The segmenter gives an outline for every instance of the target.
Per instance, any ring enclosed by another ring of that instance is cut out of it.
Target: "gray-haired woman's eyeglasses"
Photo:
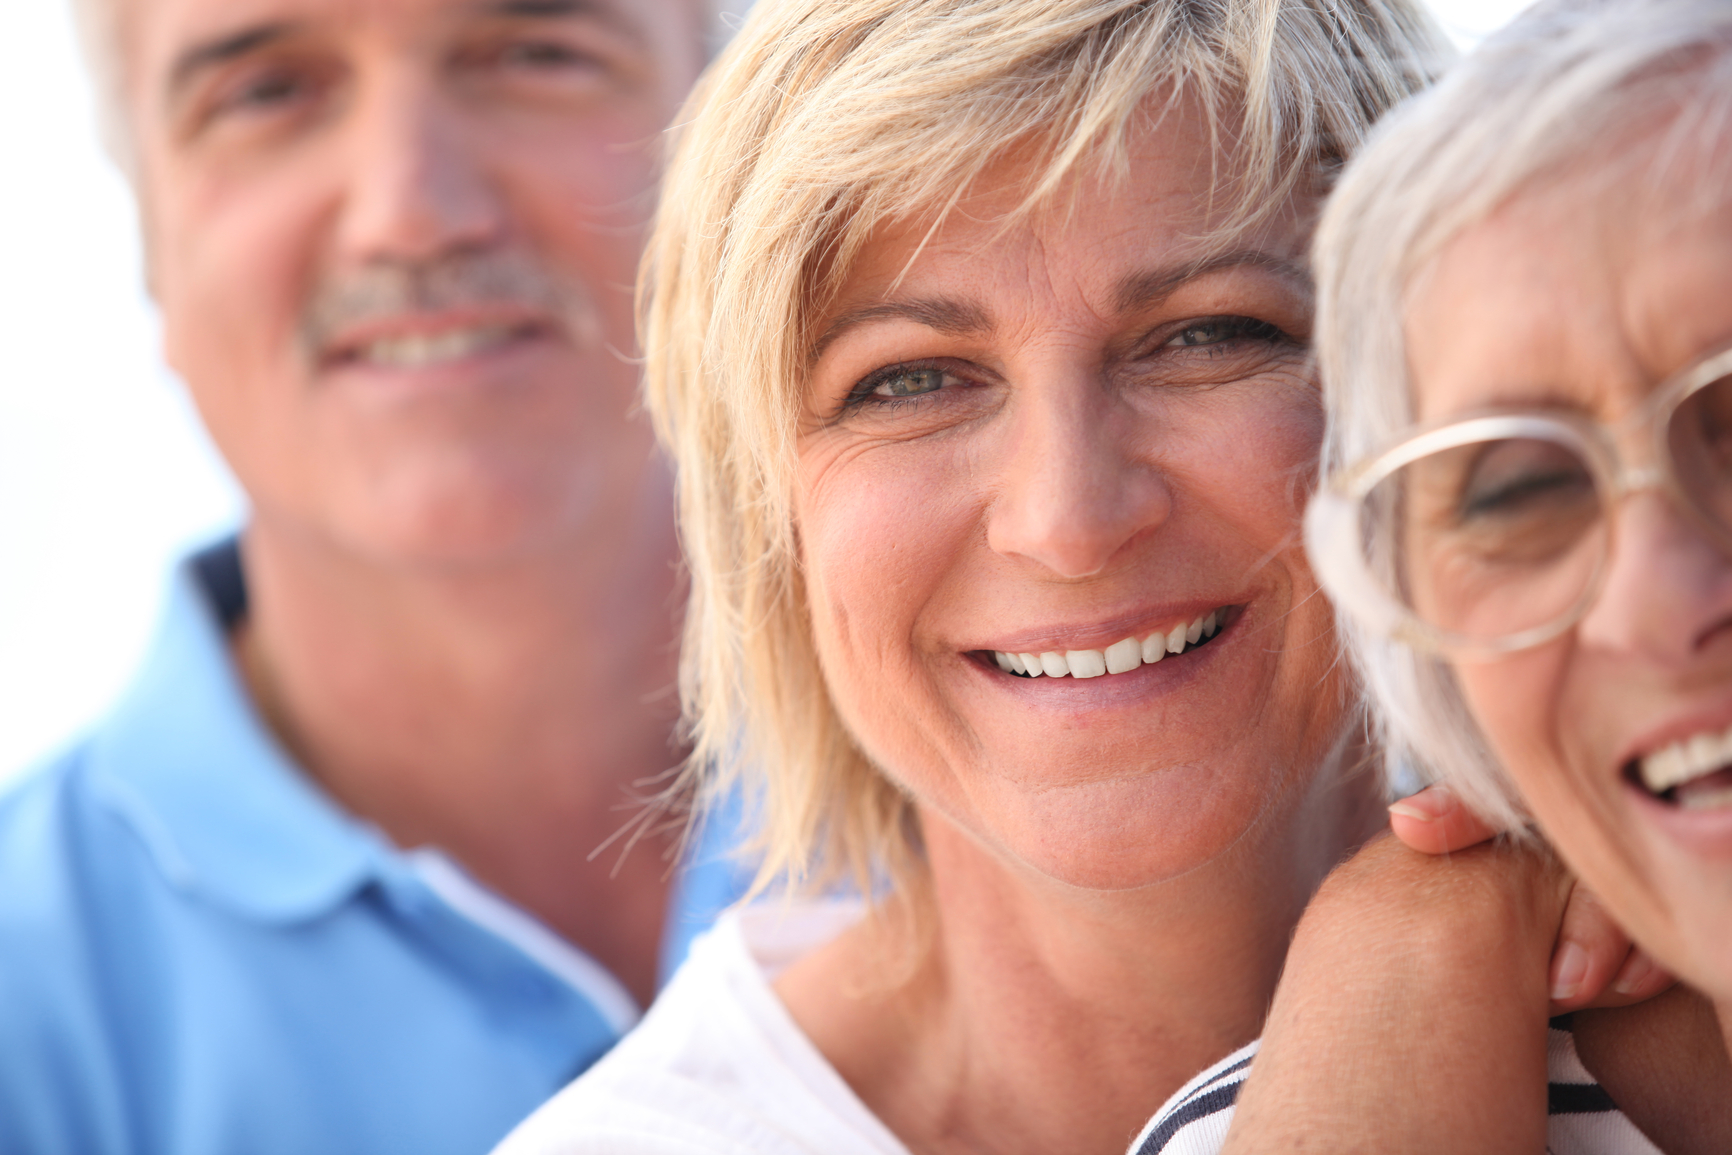
[[[1371,627],[1417,647],[1463,656],[1507,653],[1546,642],[1576,624],[1594,602],[1613,547],[1610,512],[1625,496],[1650,489],[1663,492],[1732,554],[1732,348],[1710,356],[1668,381],[1617,434],[1641,448],[1640,457],[1621,458],[1612,429],[1576,415],[1526,411],[1490,411],[1415,428],[1388,448],[1327,480],[1306,513],[1306,540],[1313,566],[1339,607]]]

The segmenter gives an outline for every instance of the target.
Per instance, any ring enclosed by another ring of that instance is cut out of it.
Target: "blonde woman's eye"
[[[941,391],[952,376],[945,369],[914,366],[896,366],[875,373],[859,382],[851,391],[845,404],[846,408],[875,404],[888,404],[915,399]]]
[[[1227,317],[1201,320],[1187,325],[1171,337],[1166,343],[1169,347],[1189,347],[1219,345],[1233,340],[1246,339],[1269,342],[1282,340],[1282,333],[1274,324],[1243,317]]]
[[[914,369],[910,370],[900,370],[878,380],[870,391],[873,395],[888,398],[902,398],[916,396],[936,391],[942,387],[945,376],[943,371],[935,369]]]

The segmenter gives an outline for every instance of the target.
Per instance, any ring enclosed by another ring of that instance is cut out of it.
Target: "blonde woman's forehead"
[[[987,329],[993,319],[984,301],[1017,297],[1092,311],[1105,323],[1158,302],[1201,276],[1236,268],[1280,279],[1309,307],[1310,283],[1304,259],[1313,204],[1310,194],[1294,194],[1285,209],[1236,234],[1218,232],[1219,209],[1211,199],[1217,173],[1204,126],[1171,119],[1134,137],[1125,172],[1080,171],[1035,208],[1027,208],[1028,185],[1040,175],[1037,159],[1020,155],[993,167],[939,220],[934,213],[879,225],[849,270],[836,297],[814,328],[816,357],[847,330],[865,321],[899,317],[943,330]]]

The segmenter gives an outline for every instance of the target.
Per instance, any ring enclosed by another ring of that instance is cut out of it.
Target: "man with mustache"
[[[135,184],[168,355],[251,502],[244,531],[183,567],[152,655],[133,690],[93,733],[0,799],[0,1150],[24,1152],[481,1152],[630,1026],[733,875],[722,855],[681,846],[676,824],[642,808],[674,764],[677,562],[669,476],[636,405],[631,286],[656,174],[658,137],[702,65],[718,13],[699,0],[88,0],[83,16],[117,154]]]

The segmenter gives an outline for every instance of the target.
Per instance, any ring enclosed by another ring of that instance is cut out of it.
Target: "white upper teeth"
[[[502,326],[485,326],[453,330],[431,335],[417,334],[383,338],[368,343],[361,351],[362,358],[376,364],[402,368],[414,368],[469,356],[505,341],[513,330]]]
[[[1129,672],[1142,665],[1158,662],[1170,653],[1177,654],[1217,632],[1220,618],[1224,611],[1217,610],[1166,631],[1158,631],[1141,640],[1130,636],[1102,650],[1073,650],[1062,652],[1024,653],[994,652],[995,663],[1005,672],[1033,676],[1072,677],[1080,679]]]
[[[1643,758],[1640,763],[1640,772],[1643,783],[1652,793],[1659,794],[1691,780],[1724,768],[1732,761],[1732,726],[1724,731],[1716,733],[1700,733],[1675,742]]]

